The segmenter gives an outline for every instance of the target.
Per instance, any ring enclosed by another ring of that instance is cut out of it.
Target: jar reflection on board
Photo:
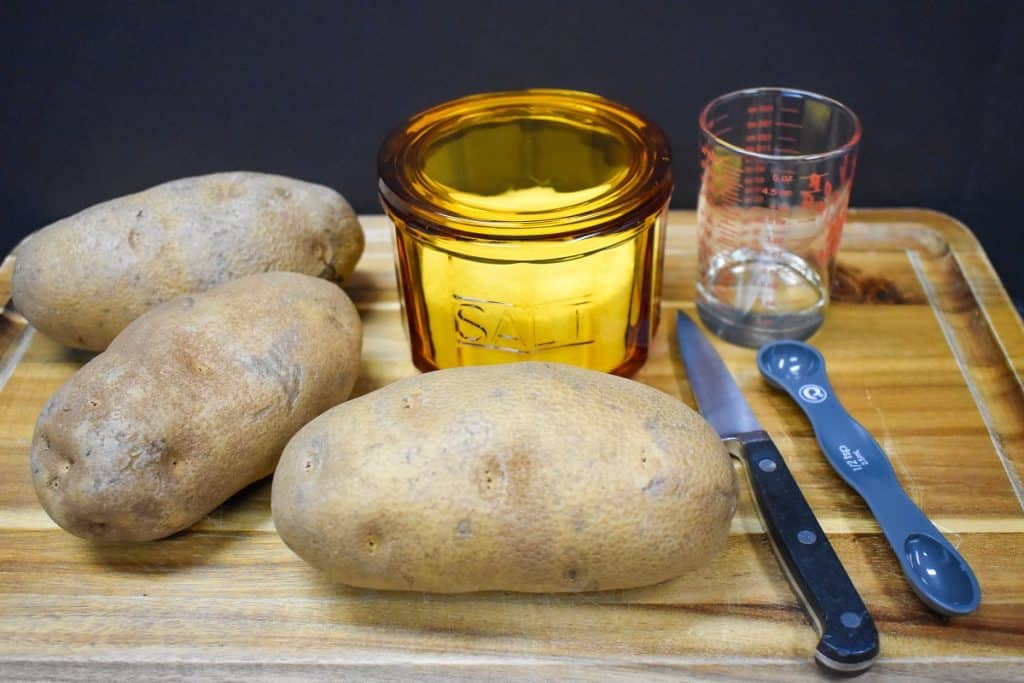
[[[395,228],[396,267],[413,361],[420,370],[532,360],[562,362],[627,375],[643,364],[657,322],[668,202],[672,191],[671,154],[665,134],[654,124],[628,108],[595,95],[565,90],[527,90],[474,95],[443,104],[411,117],[382,144],[378,161],[380,199]]]

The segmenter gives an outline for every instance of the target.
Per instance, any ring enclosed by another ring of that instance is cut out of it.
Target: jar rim
[[[672,193],[671,151],[667,136],[657,124],[626,106],[592,93],[570,90],[537,88],[473,94],[448,101],[409,117],[384,140],[378,154],[379,193],[383,204],[415,229],[459,238],[507,240],[549,238],[571,238],[628,228],[663,205]],[[491,121],[505,121],[517,119],[559,121],[570,125],[591,124],[620,142],[629,155],[626,172],[619,172],[604,191],[576,203],[514,216],[486,216],[484,211],[456,211],[423,169],[424,154],[446,135]]]

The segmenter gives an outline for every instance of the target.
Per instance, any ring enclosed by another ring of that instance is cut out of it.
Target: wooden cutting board
[[[484,676],[533,680],[689,676],[787,680],[819,677],[810,657],[818,638],[782,575],[745,489],[726,551],[701,571],[645,589],[565,596],[497,594],[450,596],[372,592],[331,585],[289,551],[273,532],[267,480],[240,493],[191,530],[160,543],[102,548],[56,528],[37,504],[29,477],[28,454],[35,418],[46,400],[89,356],[66,349],[25,328],[23,319],[8,309],[0,332],[0,556],[0,679],[167,677],[214,679],[457,679]],[[879,626],[882,655],[869,676],[986,680],[1024,678],[1024,388],[1024,329],[984,253],[969,230],[945,215],[917,210],[863,210],[850,213],[840,259],[839,291],[823,328],[812,340],[824,352],[838,397],[881,442],[909,494],[953,541],[977,572],[984,594],[978,613],[945,623],[921,605],[902,578],[898,565],[862,501],[845,486],[819,453],[808,424],[788,398],[765,387],[756,369],[753,351],[714,341],[763,424],[773,436]],[[387,223],[381,216],[366,216],[367,250],[350,288],[366,328],[360,394],[414,373],[400,321]],[[695,229],[693,212],[673,212],[670,220],[664,293],[665,321],[674,309],[694,310]],[[661,325],[648,362],[634,377],[695,404],[669,338],[672,325]]]

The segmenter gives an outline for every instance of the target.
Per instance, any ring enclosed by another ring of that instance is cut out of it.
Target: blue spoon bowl
[[[957,616],[972,613],[980,604],[981,592],[976,576],[966,561],[907,495],[900,484],[888,458],[875,439],[850,415],[836,398],[827,376],[824,358],[815,348],[803,342],[784,340],[763,346],[758,353],[758,368],[769,384],[788,393],[809,418],[822,451],[834,469],[867,503],[900,562],[902,570],[914,591],[925,604],[942,615]]]

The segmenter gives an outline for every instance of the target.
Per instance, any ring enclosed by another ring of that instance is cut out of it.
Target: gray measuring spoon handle
[[[821,450],[838,474],[865,500],[893,548],[900,548],[909,534],[915,531],[929,530],[938,533],[933,524],[907,495],[898,480],[888,458],[877,442],[864,427],[853,418],[835,397],[827,381],[819,378],[817,384],[827,391],[826,399],[813,403],[797,399],[810,421]]]
[[[888,458],[874,439],[845,409],[835,397],[831,387],[824,378],[819,378],[812,385],[822,392],[813,394],[813,401],[801,397],[801,391],[806,395],[810,393],[805,384],[798,388],[794,396],[810,421],[822,451],[834,468],[847,483],[871,504],[868,499],[897,491],[904,495]]]
[[[887,456],[870,433],[851,416],[834,396],[829,386],[827,398],[819,403],[800,403],[809,418],[820,446],[834,468],[862,497],[870,508],[898,559],[906,578],[917,595],[933,609],[949,615],[967,614],[976,608],[980,599],[980,588],[972,570],[960,554],[905,492],[898,480]],[[959,579],[950,581],[950,568]]]

